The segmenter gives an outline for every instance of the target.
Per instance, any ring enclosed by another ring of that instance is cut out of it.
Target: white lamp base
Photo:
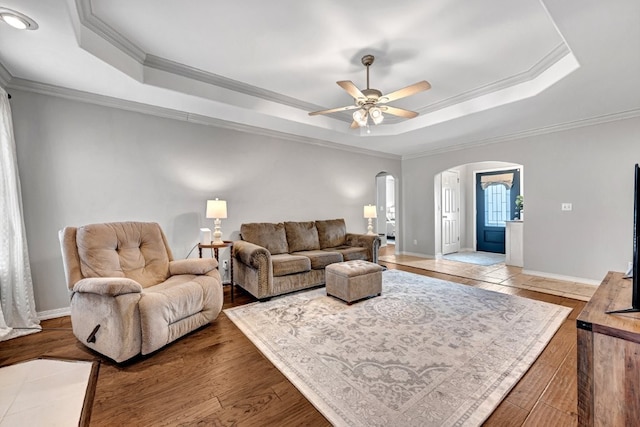
[[[212,243],[215,244],[219,244],[223,243],[221,229],[220,224],[221,226],[221,222],[220,219],[216,218],[214,222],[214,226],[213,239]]]
[[[375,233],[373,231],[372,218],[368,218],[368,222],[367,235],[375,235]]]

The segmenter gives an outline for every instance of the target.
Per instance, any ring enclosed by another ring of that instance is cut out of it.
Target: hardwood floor
[[[0,345],[0,367],[43,356],[89,360],[97,360],[101,362],[90,421],[92,426],[135,425],[172,426],[210,425],[219,426],[306,425],[321,426],[330,424],[301,394],[254,346],[222,312],[212,325],[200,329],[147,357],[139,357],[128,363],[119,365],[93,353],[77,341],[71,331],[69,317],[42,321],[43,332],[4,342]],[[575,319],[585,305],[582,301],[515,288],[501,286],[491,283],[387,263],[388,267],[544,301],[571,307],[573,311],[537,360],[486,422],[485,426],[577,426],[576,335]],[[230,302],[229,288],[225,287],[225,308],[254,301],[249,295],[237,289],[235,303]]]

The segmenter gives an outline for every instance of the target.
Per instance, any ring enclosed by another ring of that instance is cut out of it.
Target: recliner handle
[[[96,341],[96,334],[99,329],[101,325],[99,323],[92,331],[88,337],[86,341],[89,343],[95,343]]]

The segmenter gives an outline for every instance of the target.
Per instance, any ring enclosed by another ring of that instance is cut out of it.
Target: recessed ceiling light
[[[34,30],[38,28],[38,24],[34,20],[23,14],[19,12],[10,9],[4,8],[0,8],[0,19],[9,25],[17,29],[26,30]]]

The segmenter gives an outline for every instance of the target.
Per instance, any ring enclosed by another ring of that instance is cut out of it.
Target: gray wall
[[[68,301],[57,234],[60,228],[99,222],[134,220],[159,222],[166,233],[175,258],[184,258],[197,241],[200,226],[213,229],[213,221],[204,218],[206,200],[217,197],[227,200],[229,218],[222,221],[223,239],[236,239],[241,222],[249,222],[345,218],[349,232],[366,232],[366,221],[363,217],[363,206],[376,200],[375,175],[384,170],[400,177],[401,163],[399,159],[368,155],[174,120],[31,93],[12,90],[12,107],[27,234],[37,310],[41,312],[67,307]]]
[[[435,246],[434,225],[434,176],[444,170],[463,164],[488,161],[501,161],[522,164],[526,178],[524,244],[525,270],[595,282],[599,282],[609,270],[624,271],[632,256],[633,176],[633,165],[640,160],[640,117],[624,120],[589,126],[429,156],[402,160],[403,235],[400,249],[405,252],[433,255]],[[573,212],[562,212],[560,208],[562,202],[573,202]],[[415,238],[419,244],[412,244]]]

